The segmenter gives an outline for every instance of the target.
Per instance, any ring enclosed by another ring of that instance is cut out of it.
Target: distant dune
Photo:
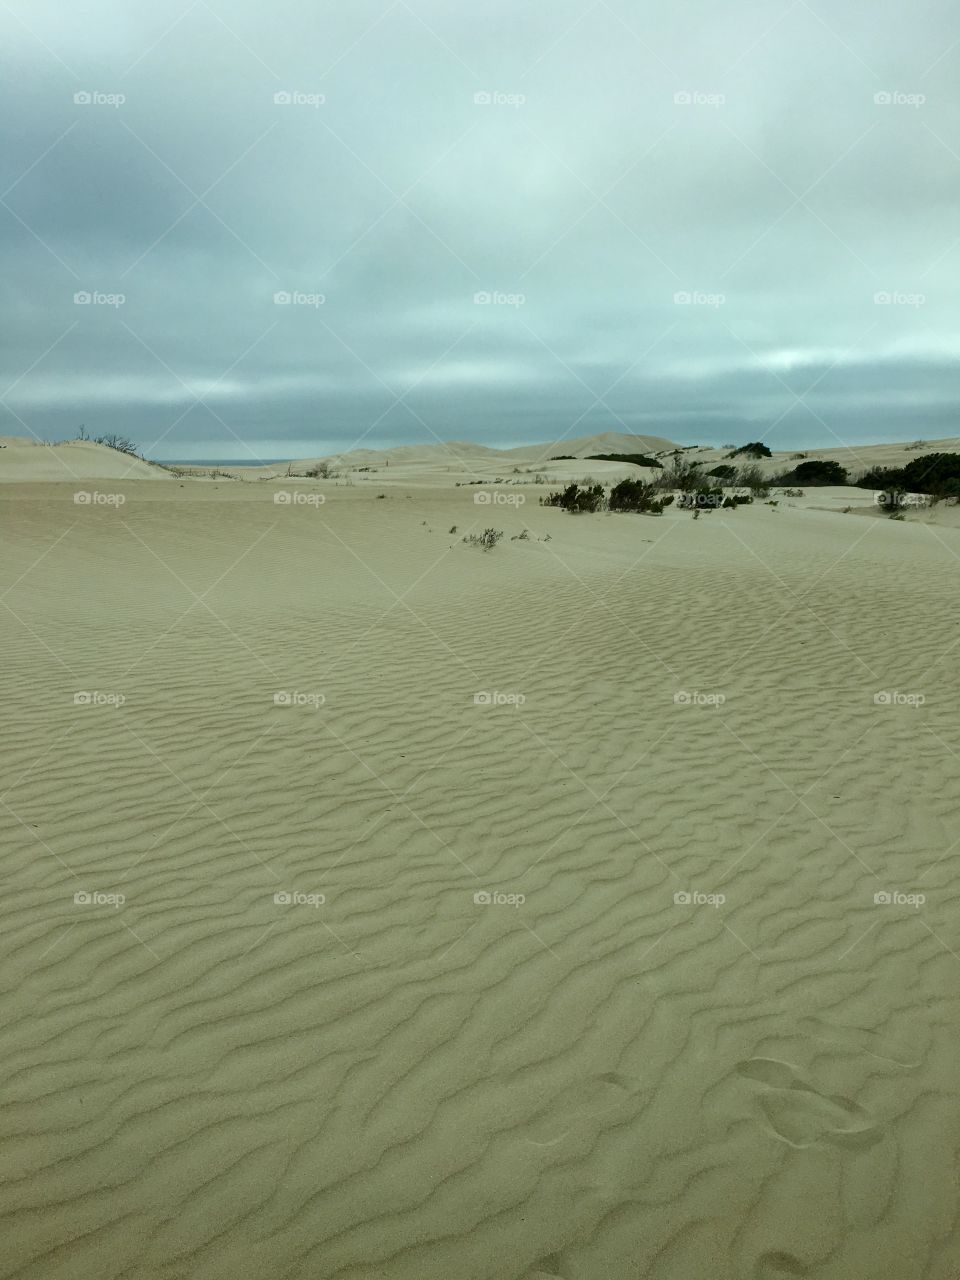
[[[298,477],[324,462],[356,483],[433,485],[500,478],[522,484],[536,476],[550,483],[592,475],[607,482],[639,471],[631,464],[596,461],[594,454],[613,454],[659,456],[661,461],[678,448],[708,468],[728,458],[729,447],[679,445],[663,437],[609,432],[501,450],[470,441],[421,443],[382,450],[360,448],[346,452],[260,465],[180,463],[174,464],[176,473],[189,478],[230,477],[243,480]],[[172,471],[86,440],[46,446],[24,438],[0,437],[0,481],[63,481],[138,479],[170,480]],[[777,451],[757,464],[767,475],[782,471],[800,459],[836,460],[854,477],[869,467],[903,465],[923,453],[960,451],[960,440],[955,437],[923,442],[901,442]],[[751,459],[741,458],[733,462],[744,464]]]

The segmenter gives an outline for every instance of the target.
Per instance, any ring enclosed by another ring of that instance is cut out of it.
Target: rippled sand
[[[789,502],[704,515],[570,517],[536,504],[477,506],[470,488],[297,486],[326,500],[274,503],[275,484],[123,481],[123,504],[74,504],[72,484],[4,485],[2,772],[0,1274],[25,1280],[522,1280],[784,1280],[952,1280],[960,1269],[956,1171],[960,962],[958,529],[856,517]],[[506,534],[489,554],[459,540],[489,524]]]

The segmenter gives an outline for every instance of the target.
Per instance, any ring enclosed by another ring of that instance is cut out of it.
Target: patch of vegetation
[[[702,486],[694,490],[682,494],[679,505],[685,509],[704,510],[710,511],[719,508],[724,505],[723,489],[718,487],[710,488]]]
[[[722,481],[731,482],[736,478],[737,472],[736,468],[727,464],[721,464],[706,473],[710,477],[716,478]]]
[[[816,459],[802,462],[792,469],[776,477],[776,484],[781,485],[805,485],[809,487],[824,486],[842,486],[849,483],[848,471],[836,461]]]
[[[747,488],[754,498],[766,498],[769,491],[769,480],[761,468],[757,464],[740,468],[737,474],[737,483],[740,487]]]
[[[745,457],[755,458],[755,459],[772,457],[771,451],[767,445],[762,442],[757,441],[750,442],[732,450],[727,456],[728,458]]]
[[[467,535],[461,540],[466,544],[478,546],[485,551],[492,550],[503,537],[503,531],[489,527],[480,534],[475,534]]]
[[[662,514],[663,509],[673,501],[673,495],[658,496],[659,490],[657,485],[646,483],[640,480],[626,479],[612,487],[608,501],[610,511],[647,513],[657,515]]]
[[[606,499],[603,486],[598,483],[587,487],[581,487],[573,482],[565,490],[552,493],[541,499],[541,505],[558,507],[574,514],[585,512],[595,512],[603,509],[606,504]]]
[[[574,455],[555,455],[550,458],[550,460],[575,460]]]
[[[91,437],[87,434],[85,426],[81,425],[78,432],[77,439],[83,441],[87,441],[108,447],[125,454],[136,457],[141,457],[139,445],[128,438],[114,433],[105,434],[98,437]]]
[[[598,455],[589,455],[589,460],[601,460],[624,463],[653,468],[662,468],[662,463],[656,459],[642,454],[630,454],[606,453]]]
[[[903,490],[914,493],[925,493],[939,498],[960,497],[960,454],[939,452],[913,459],[903,467],[874,467],[860,474],[853,482],[859,487],[888,491]]]
[[[660,487],[667,489],[678,489],[684,492],[692,491],[703,485],[703,475],[700,462],[683,458],[677,452],[674,456],[670,467],[664,470],[662,476],[658,477]]]

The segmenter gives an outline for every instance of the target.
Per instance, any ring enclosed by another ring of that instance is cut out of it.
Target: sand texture
[[[0,909],[0,1276],[39,1280],[953,1280],[960,1271],[957,1024],[960,1007],[958,530],[949,518],[900,522],[842,513],[853,489],[704,515],[574,516],[539,506],[532,483],[521,505],[475,503],[475,491],[429,472],[413,484],[416,461],[350,483],[297,481],[298,501],[274,502],[282,481],[113,480],[124,503],[75,503],[73,478],[2,485],[3,758],[0,785],[4,870]],[[460,541],[488,525],[506,535],[489,553]]]

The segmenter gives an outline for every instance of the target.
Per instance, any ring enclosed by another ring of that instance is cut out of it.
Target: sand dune
[[[73,441],[55,444],[44,444],[24,438],[0,437],[0,481],[71,481],[80,482],[88,480],[168,480],[173,477],[163,468],[91,441]]]
[[[953,601],[960,530],[852,518],[819,497],[705,515],[571,517],[536,505],[536,487],[501,491],[523,504],[477,505],[472,489],[377,478],[377,487],[299,481],[300,502],[275,503],[276,484],[117,482],[123,504],[76,506],[71,482],[3,486],[4,754],[0,790],[7,874],[0,904],[2,967],[0,1275],[31,1280],[374,1280],[786,1280],[951,1280],[960,1264],[955,1181],[960,872],[956,864],[958,637]],[[506,535],[489,554],[459,540],[490,523]]]

